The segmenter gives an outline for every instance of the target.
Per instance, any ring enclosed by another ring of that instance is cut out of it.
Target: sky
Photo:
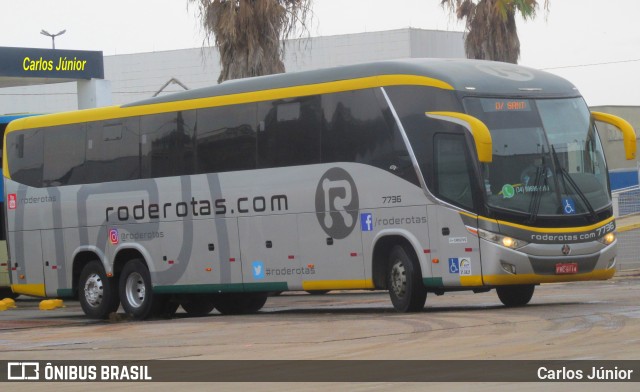
[[[521,51],[520,64],[554,73],[566,78],[576,85],[590,105],[640,105],[640,30],[637,19],[640,14],[640,0],[551,0],[549,13],[540,8],[537,18],[532,21],[517,20]],[[0,26],[0,46],[46,48],[51,48],[51,38],[41,35],[42,28],[53,34],[65,29],[66,33],[56,38],[56,49],[99,50],[106,56],[112,55],[202,47],[204,36],[198,22],[195,5],[187,6],[187,0],[111,0],[107,1],[75,0],[0,0],[0,12],[3,16]],[[463,31],[465,26],[453,18],[439,5],[441,0],[314,0],[310,32],[313,37],[397,29],[409,27],[438,30]]]

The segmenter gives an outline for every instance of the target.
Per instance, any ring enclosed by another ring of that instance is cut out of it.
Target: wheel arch
[[[403,230],[383,230],[378,234],[374,240],[372,263],[372,280],[376,289],[387,289],[387,278],[386,280],[387,265],[390,253],[394,246],[399,245],[403,247],[408,252],[412,252],[418,263],[417,267],[421,277],[424,276],[423,270],[426,269],[422,267],[427,265],[423,249],[418,239],[410,232]]]
[[[96,260],[100,262],[107,273],[110,271],[105,255],[99,248],[92,246],[85,247],[79,247],[74,253],[72,257],[72,283],[73,297],[78,297],[78,285],[82,271],[89,262]]]
[[[113,262],[113,273],[115,277],[119,277],[120,274],[126,263],[130,261],[135,259],[139,259],[142,263],[146,265],[147,268],[151,273],[152,271],[150,264],[147,257],[145,257],[146,252],[142,250],[137,247],[126,247],[118,250],[115,254]]]

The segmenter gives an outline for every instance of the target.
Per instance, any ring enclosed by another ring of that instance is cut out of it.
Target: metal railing
[[[627,188],[621,189],[612,194],[614,210],[614,214],[617,220],[617,227],[618,251],[617,262],[619,271],[640,269],[640,185]]]

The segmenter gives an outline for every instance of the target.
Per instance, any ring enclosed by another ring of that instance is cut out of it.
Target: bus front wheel
[[[516,285],[512,286],[500,286],[495,289],[500,300],[505,306],[510,307],[514,307],[523,306],[529,303],[533,295],[535,287],[534,285]]]
[[[119,289],[122,305],[126,313],[136,320],[143,320],[158,314],[161,307],[165,306],[166,302],[164,297],[154,296],[151,281],[150,272],[144,263],[138,259],[134,259],[125,264],[120,275],[119,284]]]
[[[417,260],[401,246],[397,245],[390,251],[387,276],[387,285],[392,303],[396,311],[405,313],[408,312],[417,312],[424,308],[427,294],[426,290],[422,282],[421,275],[417,266]]]
[[[82,270],[80,275],[78,289],[79,287],[79,301],[84,312],[88,317],[98,319],[104,319],[108,317],[110,313],[117,311],[119,305],[118,290],[114,279],[107,278],[103,265],[98,260],[94,260],[86,264]]]

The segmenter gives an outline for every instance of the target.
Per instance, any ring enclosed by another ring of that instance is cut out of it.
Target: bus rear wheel
[[[215,307],[215,302],[211,296],[199,295],[195,295],[188,298],[181,302],[181,306],[189,316],[199,317],[208,315]]]
[[[152,316],[156,316],[163,312],[162,308],[167,306],[167,298],[159,296],[153,294],[150,273],[145,264],[139,259],[135,259],[126,263],[120,275],[119,284],[119,289],[122,305],[126,313],[136,320],[143,320]]]
[[[268,297],[268,293],[239,293],[235,294],[223,294],[216,299],[216,308],[222,315],[228,315],[249,314],[258,312],[263,307],[266,302]]]
[[[102,263],[94,259],[84,266],[81,272],[79,280],[79,301],[84,312],[88,317],[98,319],[104,319],[108,317],[110,313],[117,311],[119,304],[118,292],[115,280],[107,277]]]
[[[387,285],[392,303],[396,311],[405,313],[408,312],[417,312],[424,308],[427,294],[420,275],[415,256],[411,253],[407,253],[404,247],[397,245],[391,251],[389,255],[387,278]]]
[[[0,287],[0,300],[6,298],[15,299],[20,295],[13,292],[10,287]]]
[[[516,285],[512,286],[500,286],[496,288],[497,295],[502,303],[507,307],[516,307],[523,306],[529,303],[533,295],[535,287],[534,285]]]

